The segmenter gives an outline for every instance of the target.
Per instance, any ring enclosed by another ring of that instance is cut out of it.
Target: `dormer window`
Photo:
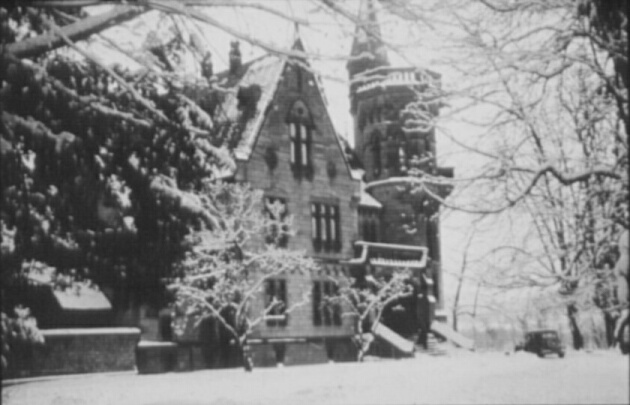
[[[289,127],[290,149],[290,164],[295,176],[298,177],[304,176],[309,177],[312,173],[312,122],[311,117],[305,104],[301,101],[297,101],[292,108],[287,119],[287,123]]]

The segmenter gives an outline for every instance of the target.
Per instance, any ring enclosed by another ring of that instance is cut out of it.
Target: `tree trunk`
[[[608,348],[613,347],[615,343],[615,329],[617,318],[612,315],[607,311],[603,311],[605,327],[606,339],[606,343]]]
[[[583,349],[584,345],[584,340],[581,332],[578,325],[577,320],[577,314],[578,310],[574,303],[567,306],[567,314],[569,319],[569,323],[572,336],[573,346],[574,350],[579,350]]]
[[[465,248],[457,286],[454,300],[453,309],[453,320],[452,322],[454,331],[458,331],[457,319],[457,315],[461,293],[461,291],[467,266],[467,261],[469,249],[474,236],[474,233],[469,237]],[[479,288],[479,283],[478,285],[477,293]],[[475,303],[477,298],[475,297]]]
[[[239,338],[238,340],[240,348],[243,365],[245,372],[253,372],[253,362],[251,354],[251,349],[247,341],[246,337],[242,341]]]

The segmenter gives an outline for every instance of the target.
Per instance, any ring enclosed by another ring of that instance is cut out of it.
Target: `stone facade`
[[[352,177],[342,146],[334,130],[328,111],[326,103],[315,76],[299,63],[277,61],[268,63],[282,63],[282,71],[277,80],[275,92],[270,100],[250,151],[238,161],[237,179],[263,191],[265,198],[281,199],[285,204],[288,213],[292,218],[292,229],[295,234],[289,237],[286,248],[302,250],[322,264],[322,274],[291,275],[287,283],[287,306],[303,299],[305,293],[310,293],[315,281],[325,281],[331,275],[344,271],[343,262],[353,256],[353,243],[358,240],[358,203],[360,192],[360,183]],[[352,319],[343,316],[341,325],[315,325],[312,305],[308,304],[296,308],[289,315],[285,326],[269,326],[263,322],[252,338],[271,339],[300,338],[319,339],[329,337],[351,336],[353,330]],[[313,238],[312,206],[315,202],[338,208],[338,245],[331,249],[317,248]],[[291,158],[291,113],[297,104],[303,109],[310,129],[309,170],[296,171]]]
[[[373,232],[363,232],[363,240],[375,243],[365,259],[353,265],[353,275],[361,277],[382,267],[374,264],[385,258],[405,268],[406,246],[426,247],[426,266],[413,269],[414,284],[419,288],[411,298],[400,303],[405,309],[404,316],[386,311],[383,316],[383,322],[405,336],[427,333],[435,316],[435,309],[443,307],[442,280],[440,264],[439,201],[450,193],[450,187],[439,183],[436,178],[442,176],[452,177],[452,169],[438,167],[434,122],[439,112],[440,75],[427,69],[390,67],[383,44],[373,1],[365,0],[361,2],[359,18],[363,23],[356,31],[350,59],[347,66],[350,83],[350,102],[354,125],[355,152],[364,169],[364,190],[382,205],[377,211],[363,211],[359,221],[372,223]]]
[[[438,205],[433,195],[447,196],[449,189],[426,180],[428,176],[442,175],[449,170],[437,166],[434,128],[430,124],[437,115],[439,106],[431,98],[440,85],[438,74],[427,70],[390,67],[383,45],[377,40],[380,32],[372,1],[362,1],[360,18],[367,23],[357,29],[348,66],[351,112],[354,122],[355,153],[364,170],[351,167],[342,142],[333,127],[324,95],[306,60],[293,58],[286,60],[271,55],[242,65],[242,71],[232,70],[230,84],[240,80],[239,88],[257,88],[256,110],[251,113],[235,152],[238,162],[236,181],[246,182],[263,191],[265,199],[282,202],[293,219],[292,229],[295,233],[286,242],[286,248],[302,250],[322,264],[323,274],[288,275],[285,287],[288,307],[314,288],[315,283],[342,272],[361,279],[376,268],[368,262],[353,262],[359,241],[378,242],[370,251],[381,259],[383,255],[401,262],[410,258],[408,246],[426,248],[425,268],[414,270],[415,282],[425,293],[406,304],[409,327],[401,328],[412,334],[422,325],[430,325],[435,308],[442,306]],[[319,326],[312,305],[304,305],[294,310],[283,323],[262,323],[252,338],[261,340],[262,344],[283,339],[307,339],[311,341],[351,336],[354,332],[353,319],[344,316],[339,324]],[[318,217],[313,213],[319,210],[335,217],[335,230],[334,247],[331,243],[331,229],[321,230]],[[425,116],[427,124],[412,128],[408,123],[417,121],[417,116],[410,118],[409,114]],[[233,109],[237,107],[236,100],[223,104]],[[299,38],[293,49],[304,50]],[[320,232],[328,232],[327,240],[322,242]],[[407,321],[398,319],[389,323],[402,325]],[[373,35],[364,35],[365,26]]]

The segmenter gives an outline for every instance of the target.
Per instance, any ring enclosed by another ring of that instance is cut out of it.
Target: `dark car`
[[[537,330],[526,333],[524,343],[516,347],[516,350],[522,350],[536,354],[540,357],[543,357],[548,354],[557,354],[560,358],[564,357],[565,353],[564,347],[556,331],[554,330]]]

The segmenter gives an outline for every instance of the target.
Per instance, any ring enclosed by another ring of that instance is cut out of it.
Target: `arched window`
[[[382,168],[381,153],[382,155],[381,144],[381,139],[380,134],[377,132],[372,135],[372,153],[373,173],[374,177],[379,177],[381,173]]]
[[[391,128],[391,131],[388,131],[387,152],[387,167],[391,174],[397,175],[406,173],[408,166],[407,145],[407,141],[405,135],[400,128]]]
[[[312,128],[313,126],[310,114],[304,102],[298,100],[292,107],[287,118],[287,124],[289,127],[290,149],[290,162],[292,170],[296,176],[304,175],[309,176],[312,172]]]
[[[399,144],[398,149],[399,164],[399,168],[400,172],[405,173],[406,173],[407,169],[407,160],[406,149],[404,144]]]
[[[386,158],[387,162],[386,162],[388,170],[389,170],[390,174],[396,174],[398,171],[399,158],[398,153],[398,145],[397,138],[390,134],[387,139],[387,149]]]

